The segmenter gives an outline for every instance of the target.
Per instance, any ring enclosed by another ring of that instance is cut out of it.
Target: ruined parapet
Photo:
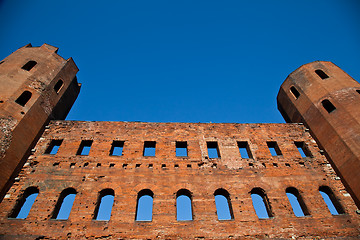
[[[57,54],[58,48],[45,44],[40,47],[33,47],[29,44],[16,51],[0,62],[0,163],[0,202],[11,183],[26,160],[30,153],[30,149],[34,146],[45,127],[51,119],[64,119],[68,113],[79,93],[80,86],[77,82],[76,75],[78,69],[71,58],[66,60]]]

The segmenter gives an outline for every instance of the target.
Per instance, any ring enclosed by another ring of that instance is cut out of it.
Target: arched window
[[[296,217],[301,217],[310,215],[306,206],[302,198],[297,189],[293,187],[290,187],[286,189],[286,194],[292,207],[294,213]]]
[[[28,187],[23,193],[17,201],[14,208],[11,213],[10,212],[9,218],[14,218],[23,219],[27,218],[28,215],[35,200],[39,193],[39,189],[36,187]]]
[[[257,215],[259,219],[269,218],[273,217],[270,206],[269,201],[266,195],[264,190],[260,188],[255,188],[250,191],[251,195],[253,206]]]
[[[323,107],[325,108],[325,110],[329,113],[333,112],[336,108],[329,100],[326,99],[321,102]]]
[[[224,189],[220,188],[221,189],[217,189],[214,193],[216,206],[217,212],[218,220],[230,220],[234,219],[233,214],[229,193]]]
[[[193,220],[192,207],[192,200],[191,193],[189,190],[185,189],[182,189],[177,192],[176,197],[177,218],[177,221],[189,221]]]
[[[114,195],[115,197],[114,190],[112,189],[104,189],[100,191],[99,194],[95,210],[94,215],[94,219],[97,220],[101,220],[106,221],[110,220],[112,208],[114,200]]]
[[[300,94],[297,89],[293,86],[290,88],[290,91],[295,98],[296,99],[298,99],[300,95]]]
[[[32,95],[32,93],[28,91],[25,91],[14,101],[18,104],[22,106],[26,106],[25,105],[30,99]]]
[[[324,200],[327,205],[328,208],[332,215],[337,215],[346,213],[335,196],[332,190],[327,186],[321,186],[320,188],[319,186],[319,191]]]
[[[60,79],[61,80],[57,80],[59,81],[55,84],[54,89],[56,93],[59,93],[63,85],[63,81]]]
[[[68,219],[70,214],[73,203],[75,199],[75,197],[77,193],[75,189],[71,188],[68,188],[62,191],[56,204],[55,207],[54,211],[52,215],[52,219],[64,220]]]
[[[153,199],[154,195],[152,191],[148,189],[142,189],[138,194],[137,199],[137,203],[135,220],[138,221],[152,221],[152,217]]]
[[[27,71],[29,71],[38,63],[35,61],[29,61],[21,68]]]
[[[316,72],[315,73],[322,79],[325,79],[330,77],[326,74],[326,73],[319,69],[318,69],[314,71]]]

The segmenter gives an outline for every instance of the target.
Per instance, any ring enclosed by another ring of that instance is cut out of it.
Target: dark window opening
[[[32,93],[28,91],[25,91],[14,101],[18,104],[22,106],[26,106],[25,105],[30,99],[32,95]]]
[[[326,79],[330,77],[326,74],[326,73],[319,69],[317,69],[316,71],[315,69],[315,73],[322,79]]]
[[[278,164],[277,163],[273,163],[274,168],[275,167],[278,167]]]
[[[253,158],[248,142],[244,141],[240,141],[242,142],[237,142],[239,150],[241,157],[242,158]]]
[[[64,140],[51,140],[51,141],[45,152],[45,154],[49,154],[53,155],[57,154],[59,148],[63,141]]]
[[[356,90],[356,92],[360,94],[360,90]]]
[[[264,190],[260,188],[254,188],[250,193],[252,194],[251,195],[253,206],[257,215],[259,219],[265,219],[273,217],[273,214],[272,214],[269,201],[266,195]]]
[[[114,163],[110,163],[109,166],[111,168],[115,166],[115,164]]]
[[[54,89],[56,93],[59,93],[61,89],[63,86],[63,82],[60,78],[60,80],[57,80],[59,81],[55,84]]]
[[[176,199],[177,217],[177,221],[189,221],[193,220],[192,207],[192,196],[190,191],[186,189],[180,189],[176,194]]]
[[[33,204],[34,204],[35,200],[39,193],[39,189],[36,187],[29,187],[23,192],[16,202],[15,206],[11,212],[8,218],[26,219],[30,211]]]
[[[253,163],[251,163],[247,164],[251,167],[253,167]]]
[[[267,145],[272,156],[281,156],[282,154],[282,153],[277,143],[278,142],[270,141],[272,142],[267,142]]]
[[[163,169],[166,168],[166,164],[162,164],[161,166]]]
[[[221,189],[217,189],[214,193],[215,198],[215,202],[217,211],[218,220],[230,220],[234,219],[233,214],[230,197],[229,193],[224,189],[220,188]]]
[[[38,63],[35,61],[29,61],[21,68],[27,71],[29,71]]]
[[[136,163],[135,168],[140,168],[141,164],[137,164]]]
[[[174,164],[174,168],[179,168],[179,165],[178,164]]]
[[[143,156],[155,156],[156,146],[156,142],[154,141],[145,141],[144,143],[144,147]]]
[[[111,216],[112,207],[114,202],[114,195],[115,197],[114,190],[112,189],[104,189],[99,192],[99,193],[97,202],[94,213],[94,220],[109,221]]]
[[[294,213],[296,217],[301,217],[310,215],[306,206],[301,196],[296,188],[290,187],[286,189],[286,194],[292,207]]]
[[[71,188],[64,189],[61,193],[55,206],[55,208],[52,215],[52,219],[64,220],[68,219],[77,193],[75,189]]]
[[[101,167],[101,163],[97,163],[96,167]]]
[[[293,86],[290,88],[290,91],[295,98],[296,99],[298,99],[300,95],[300,94],[297,89]]]
[[[220,154],[218,146],[218,143],[216,142],[207,142],[208,156],[210,158],[220,158]]]
[[[312,157],[312,155],[310,151],[306,145],[305,142],[295,142],[295,144],[299,152],[302,157]]]
[[[90,164],[87,162],[85,163],[84,163],[83,167],[86,167]]]
[[[91,148],[91,146],[93,142],[92,140],[82,140],[78,150],[77,153],[77,155],[89,155],[90,150]]]
[[[184,142],[176,142],[176,156],[179,157],[186,157],[188,156],[187,149],[187,143],[186,141]]]
[[[326,99],[321,102],[326,111],[329,113],[333,112],[336,108],[335,107],[329,100]]]
[[[149,164],[148,167],[149,168],[153,168],[153,164]]]
[[[75,167],[75,163],[70,163],[70,168],[74,168]]]
[[[334,215],[344,214],[345,212],[343,208],[340,204],[338,200],[335,196],[333,192],[329,187],[325,186],[321,186],[320,188],[319,186],[319,191],[325,202],[331,214]]]
[[[217,164],[215,163],[213,163],[212,166],[212,168],[217,168]]]
[[[54,161],[53,166],[59,166],[59,163],[61,162],[55,162]]]
[[[290,167],[290,164],[289,163],[285,163],[286,168],[287,167]]]
[[[138,221],[152,221],[152,217],[153,199],[154,195],[152,191],[148,189],[142,189],[138,194],[137,199],[137,203],[135,220]]]
[[[187,164],[187,168],[192,168],[192,165],[191,164]]]
[[[123,164],[122,166],[125,170],[127,168],[128,164]]]
[[[122,156],[123,149],[124,143],[124,141],[113,141],[110,151],[109,155],[112,156]]]

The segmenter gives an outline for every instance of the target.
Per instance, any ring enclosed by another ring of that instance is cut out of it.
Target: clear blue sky
[[[0,0],[0,59],[4,58],[18,48],[28,43],[38,46],[47,43],[60,48],[59,54],[65,58],[73,57],[80,70],[77,78],[83,85],[79,96],[68,117],[69,120],[90,120],[176,122],[284,122],[276,107],[276,95],[281,84],[290,73],[303,64],[317,60],[332,61],[356,79],[360,81],[360,1],[350,0],[255,1],[96,1],[39,1]]]

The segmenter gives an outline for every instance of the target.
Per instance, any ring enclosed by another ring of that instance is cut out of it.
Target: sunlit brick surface
[[[336,237],[345,239],[356,238],[360,235],[359,229],[360,215],[356,214],[356,206],[339,179],[303,125],[293,124],[241,124],[108,122],[52,121],[37,144],[35,153],[29,157],[19,176],[19,181],[13,185],[0,205],[0,234],[6,239],[34,239],[39,236],[45,239],[191,239],[224,239],[289,238],[328,239]],[[21,193],[30,186],[37,186],[40,191],[27,219],[7,219]],[[67,187],[73,187],[78,192],[68,221],[50,219],[60,192]],[[92,220],[99,192],[107,187],[114,190],[115,196],[111,219],[107,221]],[[152,222],[135,222],[137,193],[143,189],[149,189],[154,193]],[[192,193],[193,221],[176,221],[175,195],[179,189],[187,189]],[[253,208],[250,192],[255,187],[262,188],[267,194],[274,218],[259,220]],[[218,221],[213,193],[220,187],[229,192],[234,216],[234,220]],[[295,187],[300,193],[311,216],[295,217],[285,192],[287,187]],[[320,186],[329,186],[344,209],[345,214],[335,216],[331,215],[318,190]],[[144,141],[156,141],[156,156],[143,157]],[[208,159],[207,142],[217,142],[221,158]],[[82,140],[93,140],[88,156],[75,155]],[[109,156],[113,140],[124,141],[122,156]],[[253,158],[241,159],[238,147],[237,142],[247,142]],[[176,141],[187,142],[188,157],[176,157]],[[305,142],[313,157],[302,158],[294,141]],[[63,140],[56,155],[44,154],[50,142],[54,140]],[[271,156],[267,142],[277,142],[282,156]]]

